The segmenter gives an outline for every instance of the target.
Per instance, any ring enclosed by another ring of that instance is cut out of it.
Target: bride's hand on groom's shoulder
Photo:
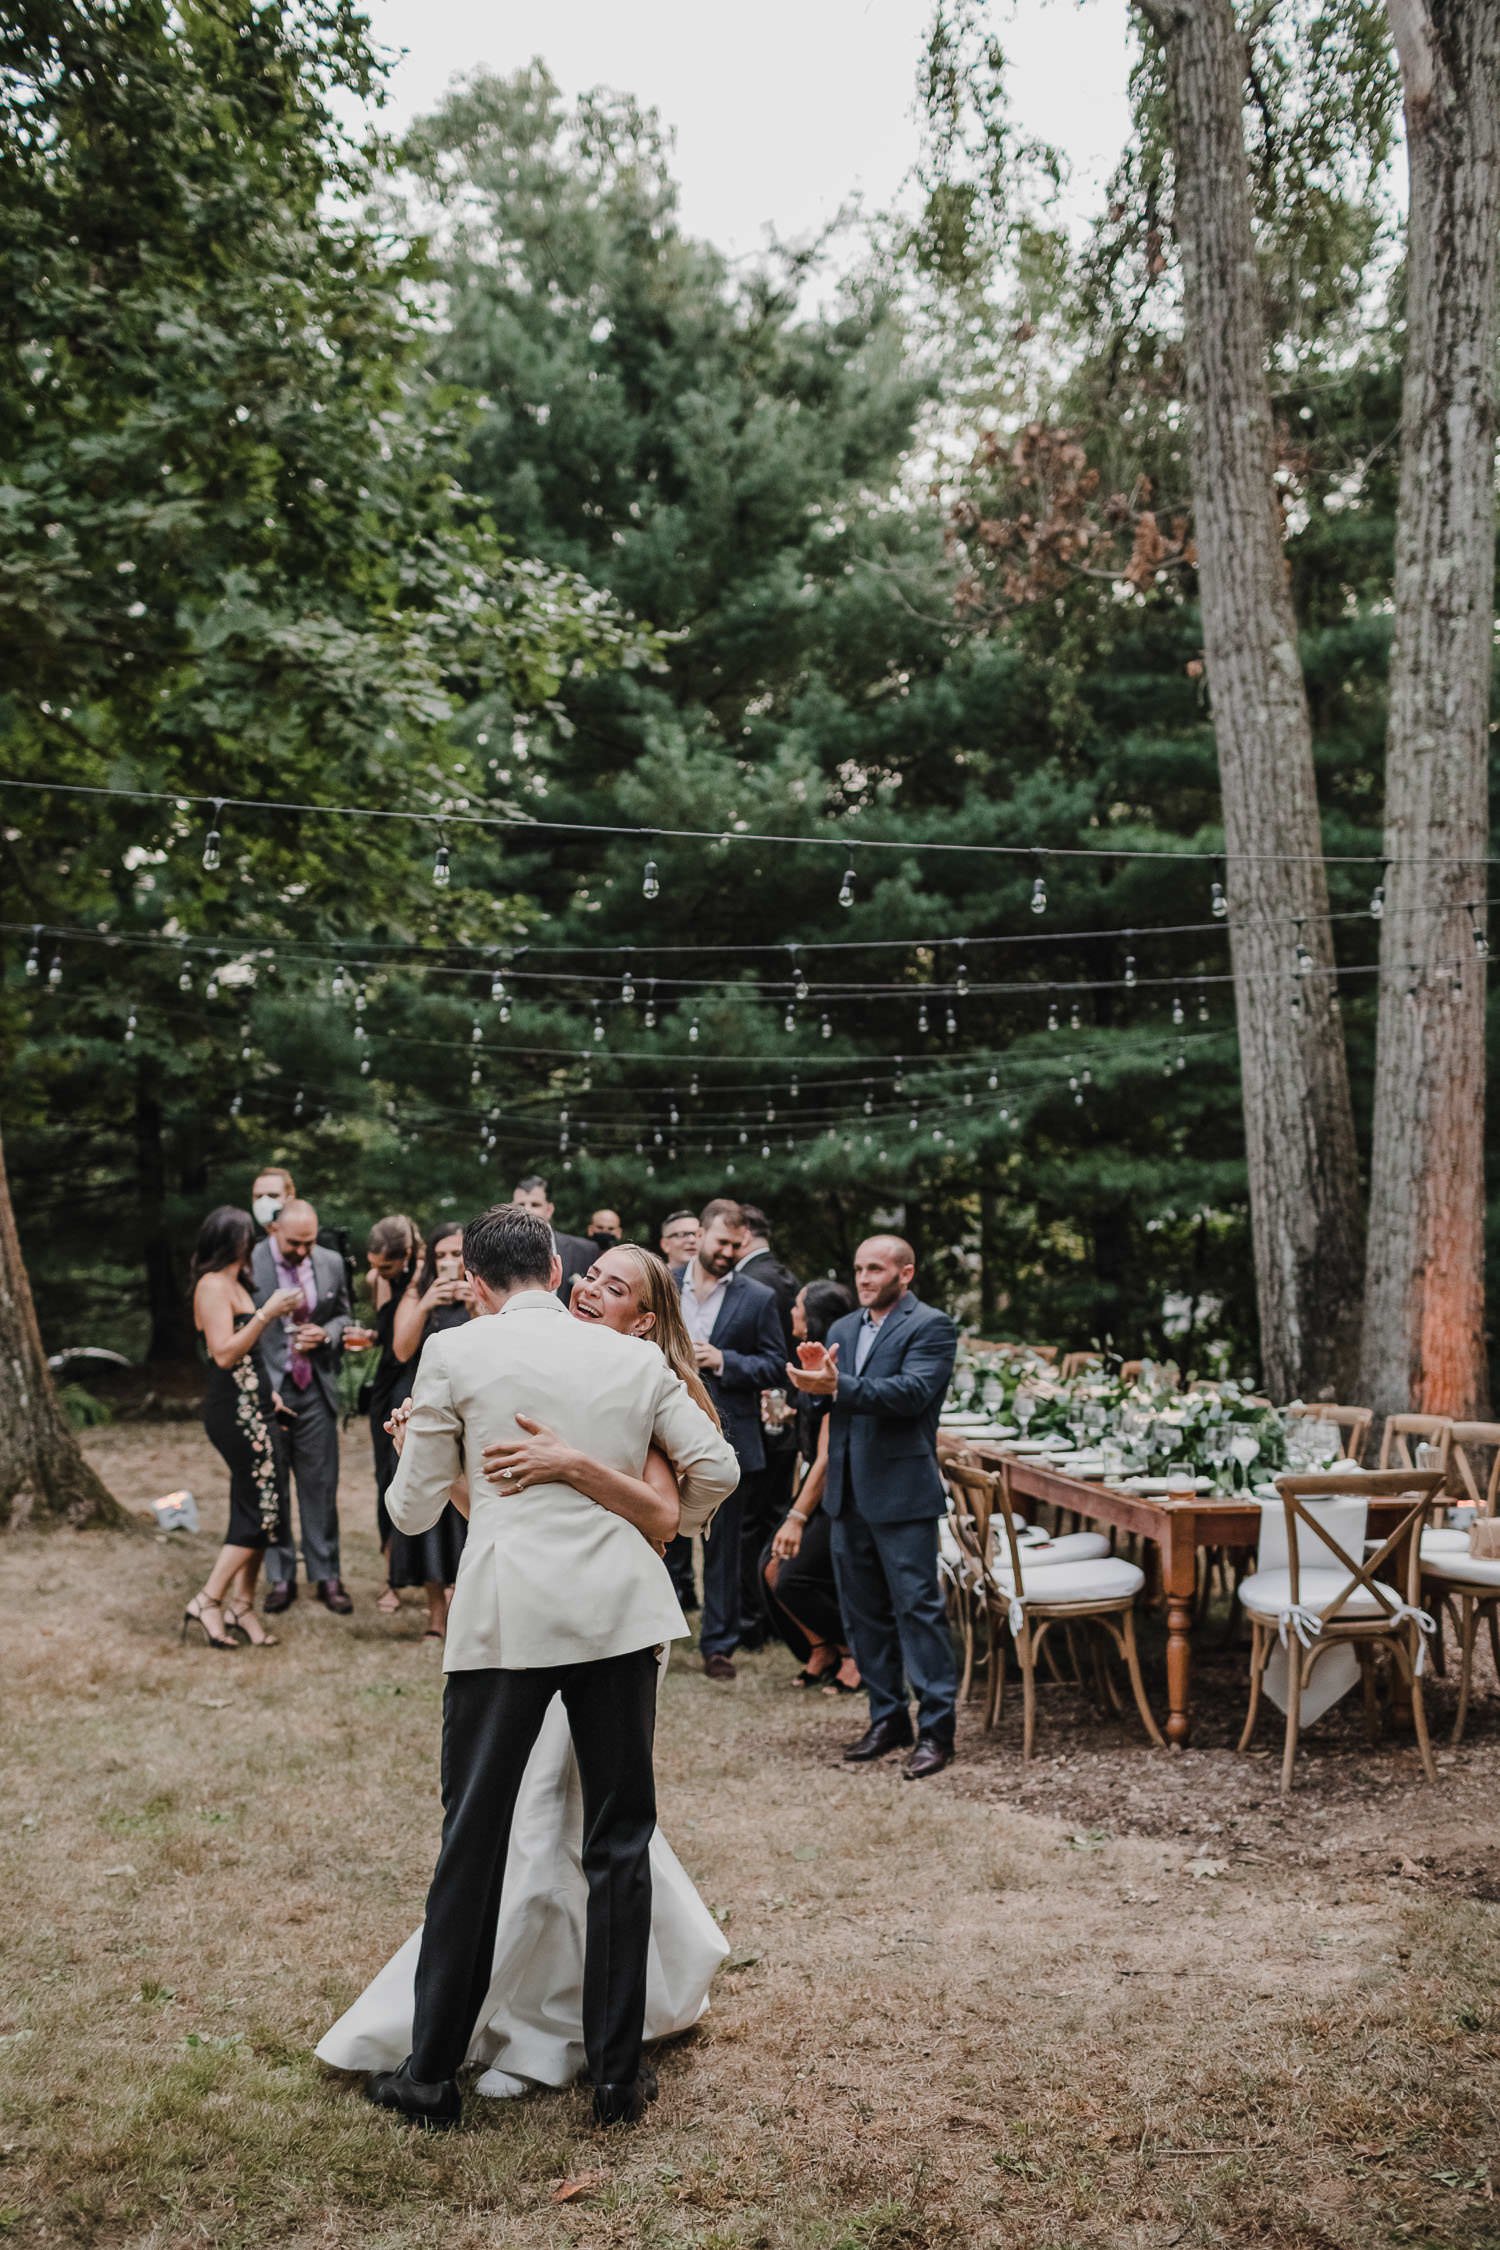
[[[538,1483],[570,1483],[579,1458],[577,1452],[544,1424],[520,1413],[515,1420],[524,1435],[515,1441],[491,1444],[483,1450],[484,1476],[502,1492],[518,1492]]]

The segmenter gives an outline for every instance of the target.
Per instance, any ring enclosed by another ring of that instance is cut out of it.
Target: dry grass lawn
[[[1477,2246],[1500,2240],[1491,2169],[1497,2123],[1500,1705],[1487,1674],[1469,1741],[1428,1790],[1405,1743],[1313,1736],[1290,1810],[1276,1803],[1274,1759],[1236,1760],[1223,1745],[1243,1699],[1243,1651],[1206,1666],[1204,1746],[1169,1760],[1055,1688],[1043,1696],[1041,1758],[1022,1778],[1012,1716],[991,1742],[969,1721],[954,1772],[920,1789],[837,1764],[861,1708],[795,1694],[784,1656],[755,1658],[732,1689],[712,1687],[680,1657],[664,1690],[662,1823],[734,1942],[707,2024],[664,2056],[662,2101],[634,2136],[594,2135],[580,2094],[491,2106],[451,2137],[414,2137],[314,2063],[312,2043],[416,1922],[436,1836],[437,1649],[419,1641],[420,1610],[381,1619],[365,1446],[351,1433],[344,1506],[352,1621],[298,1604],[278,1652],[221,1657],[176,1643],[176,1619],[213,1541],[17,1536],[1,1546],[0,2241],[28,2244],[474,2250],[910,2250],[976,2244],[1063,2250],[1166,2250],[1166,2245]],[[221,1473],[194,1425],[98,1432],[89,1447],[123,1498],[189,1482],[222,1522]]]

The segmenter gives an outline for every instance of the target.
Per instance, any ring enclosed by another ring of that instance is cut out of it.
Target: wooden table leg
[[[1196,1546],[1188,1521],[1169,1521],[1164,1529],[1160,1547],[1164,1594],[1166,1598],[1168,1714],[1165,1731],[1170,1746],[1182,1747],[1190,1740],[1191,1637],[1196,1601]]]

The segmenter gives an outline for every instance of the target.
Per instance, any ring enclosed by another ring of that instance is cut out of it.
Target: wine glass
[[[1231,1434],[1228,1426],[1223,1423],[1215,1423],[1208,1426],[1203,1435],[1203,1451],[1212,1473],[1216,1489],[1223,1490],[1223,1473],[1230,1456]]]
[[[1261,1451],[1260,1442],[1246,1431],[1235,1432],[1230,1442],[1230,1453],[1233,1460],[1239,1467],[1242,1475],[1235,1481],[1242,1487],[1248,1483],[1248,1469]]]
[[[1022,1386],[1017,1390],[1012,1409],[1012,1413],[1022,1438],[1026,1438],[1036,1410],[1037,1402],[1034,1393]]]

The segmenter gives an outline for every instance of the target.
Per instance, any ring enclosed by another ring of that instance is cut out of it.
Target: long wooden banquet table
[[[1158,1549],[1165,1607],[1168,1713],[1164,1730],[1170,1745],[1185,1746],[1191,1738],[1192,1634],[1197,1602],[1197,1555],[1200,1549],[1254,1550],[1259,1538],[1261,1515],[1257,1501],[1216,1494],[1147,1495],[1076,1477],[1031,1456],[1013,1455],[1002,1441],[964,1439],[986,1468],[1007,1470],[1012,1499],[1022,1503],[1038,1503],[1140,1536]],[[1404,1504],[1371,1497],[1370,1529],[1398,1520]]]

